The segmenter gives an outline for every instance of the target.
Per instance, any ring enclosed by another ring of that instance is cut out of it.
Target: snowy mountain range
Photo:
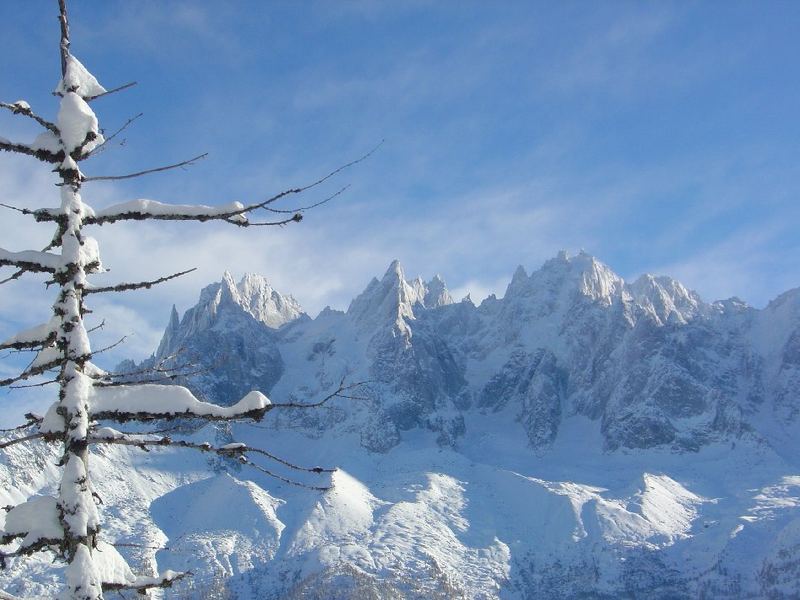
[[[194,582],[166,597],[305,598],[799,598],[800,594],[800,290],[790,290],[759,311],[734,298],[709,304],[674,279],[646,275],[629,284],[592,256],[559,254],[531,274],[518,267],[503,297],[454,302],[442,278],[408,280],[396,260],[342,312],[326,308],[312,320],[293,297],[280,294],[258,275],[247,275],[237,284],[230,275],[202,290],[198,303],[180,316],[175,308],[158,350],[143,364],[123,363],[126,370],[191,362],[197,373],[180,382],[211,401],[228,405],[255,388],[279,402],[315,403],[345,382],[367,382],[348,398],[337,398],[320,408],[269,413],[265,423],[183,430],[190,439],[241,440],[299,463],[338,466],[332,491],[322,493],[293,487],[242,466],[174,450],[142,453],[136,449],[111,447],[93,457],[106,477],[98,490],[112,516],[105,534],[120,547],[132,564],[194,570]],[[15,445],[0,464],[4,503],[52,487],[47,447],[27,450]],[[31,559],[0,574],[0,583],[19,596],[46,597],[56,575],[51,565]],[[264,464],[277,473],[297,477],[279,464]]]

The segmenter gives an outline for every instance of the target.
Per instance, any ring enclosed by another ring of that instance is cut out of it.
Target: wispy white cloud
[[[754,227],[745,227],[720,241],[682,259],[655,266],[647,270],[652,273],[669,275],[681,281],[688,287],[697,291],[708,301],[736,296],[760,308],[784,291],[800,285],[796,275],[800,266],[798,255],[799,244],[795,242],[786,248],[786,253],[776,254],[775,247],[784,244],[787,238],[793,238],[793,227],[784,221],[774,221],[767,224],[761,223]]]
[[[798,263],[775,249],[792,244],[786,225],[800,217],[790,148],[746,136],[711,140],[713,128],[672,140],[671,129],[679,133],[717,120],[737,131],[747,125],[734,98],[692,121],[668,111],[691,111],[700,99],[694,86],[735,69],[742,57],[733,43],[714,47],[711,28],[700,36],[686,34],[688,8],[676,4],[592,10],[577,2],[526,12],[516,2],[481,13],[476,2],[451,18],[440,4],[363,2],[317,3],[308,19],[274,26],[274,12],[296,10],[292,4],[266,10],[264,3],[142,2],[75,8],[76,47],[101,63],[109,56],[122,58],[143,83],[108,120],[119,122],[142,109],[149,113],[132,132],[131,150],[101,156],[97,172],[126,172],[210,150],[213,157],[192,171],[116,185],[86,185],[86,198],[97,205],[144,196],[170,202],[223,202],[252,199],[311,179],[387,137],[379,153],[340,180],[354,184],[346,196],[309,214],[303,224],[283,229],[245,230],[211,224],[124,223],[96,230],[109,272],[102,282],[147,279],[196,266],[196,273],[151,290],[92,299],[96,318],[109,317],[98,346],[132,332],[130,341],[106,361],[127,353],[139,359],[153,350],[174,302],[182,310],[194,304],[201,286],[220,278],[222,271],[262,273],[281,291],[294,294],[312,315],[328,303],[341,309],[395,258],[401,259],[409,276],[443,274],[458,298],[470,291],[475,302],[491,292],[501,295],[517,263],[531,270],[562,248],[588,250],[627,275],[650,271],[674,275],[710,299],[735,294],[757,305],[794,282]],[[0,162],[0,202],[31,206],[58,202],[51,174],[5,156]],[[42,294],[41,278],[0,287],[0,335],[46,318],[52,297]],[[16,249],[44,246],[51,231],[14,213],[3,212],[0,246]],[[434,35],[393,28],[400,19],[449,23]],[[7,115],[0,115],[3,135],[32,135]],[[333,40],[330,54],[309,45]],[[260,45],[269,29],[281,43]],[[268,62],[276,51],[291,67]],[[37,52],[32,37],[19,53]],[[109,76],[129,77],[108,67]],[[632,114],[636,100],[647,106]]]

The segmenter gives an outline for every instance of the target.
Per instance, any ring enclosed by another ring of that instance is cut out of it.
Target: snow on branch
[[[230,221],[239,224],[239,220],[246,222],[246,217],[242,214],[245,210],[245,206],[239,202],[234,202],[224,205],[215,207],[204,205],[172,205],[146,199],[140,199],[119,204],[97,211],[94,216],[88,216],[83,223],[101,225],[122,220],[142,220],[146,219],[163,220],[191,220],[204,221],[217,219]]]
[[[0,137],[0,151],[4,151],[32,156],[43,162],[58,164],[62,162],[65,156],[63,151],[55,152],[42,148],[24,144],[12,142],[5,138]]]
[[[61,266],[62,260],[60,256],[51,253],[29,250],[18,252],[11,252],[4,249],[0,248],[0,267],[5,266],[14,266],[24,270],[35,272],[48,272],[53,273]]]
[[[56,498],[49,496],[36,496],[19,505],[12,507],[6,507],[7,513],[3,530],[0,534],[0,545],[8,545],[21,538],[21,544],[15,551],[7,553],[0,551],[0,567],[5,567],[5,559],[16,556],[29,555],[48,547],[59,547],[63,540],[63,530],[60,522]]]
[[[49,322],[41,324],[18,333],[11,337],[0,343],[0,350],[11,349],[17,350],[30,349],[36,349],[41,347],[48,346],[55,342],[56,334],[59,324],[57,318],[53,318]]]
[[[107,91],[76,57],[68,52],[64,59],[64,74],[53,93],[59,96],[64,96],[70,92],[74,92],[81,96],[84,100],[88,100],[99,97],[107,93]]]
[[[197,221],[222,220],[241,227],[251,226],[246,213],[265,208],[285,197],[302,193],[319,186],[343,171],[369,158],[380,147],[381,143],[359,158],[337,168],[313,182],[303,186],[285,190],[274,195],[263,201],[247,205],[237,202],[215,207],[203,205],[173,205],[145,199],[136,200],[112,206],[96,212],[94,216],[87,216],[83,223],[101,225],[123,220],[192,220]],[[279,222],[263,223],[252,223],[252,225],[280,225],[301,220],[302,216],[298,213],[292,217]],[[327,200],[345,191],[341,190]]]
[[[200,401],[186,387],[171,385],[143,384],[106,387],[95,386],[92,393],[91,408],[92,418],[96,420],[110,420],[121,422],[134,420],[145,421],[160,419],[172,419],[180,417],[199,418],[207,420],[221,420],[248,419],[261,420],[266,412],[272,408],[270,400],[260,392],[251,391],[234,405],[225,407]]]
[[[56,125],[51,122],[46,120],[32,111],[29,103],[23,100],[18,100],[17,102],[11,103],[0,102],[0,107],[9,110],[14,114],[25,116],[32,119],[38,123],[43,127],[58,136],[60,133]]]
[[[192,576],[192,572],[176,572],[171,570],[167,570],[155,577],[139,576],[129,583],[121,583],[104,581],[102,584],[103,591],[117,591],[134,590],[145,594],[147,590],[158,588],[169,588],[176,582],[186,577]]]
[[[149,421],[161,419],[188,418],[199,418],[207,420],[228,420],[249,419],[260,421],[268,411],[277,408],[305,409],[322,406],[334,398],[364,399],[345,393],[368,383],[362,382],[345,385],[344,379],[336,390],[321,400],[313,403],[272,403],[264,394],[253,390],[232,406],[220,406],[198,400],[189,389],[182,386],[151,384],[128,384],[114,385],[94,384],[92,393],[91,410],[93,420],[111,420],[119,422],[136,421]]]

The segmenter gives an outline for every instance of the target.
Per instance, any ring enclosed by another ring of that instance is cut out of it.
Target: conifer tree
[[[104,271],[98,242],[90,236],[90,228],[119,222],[151,220],[217,222],[238,227],[279,226],[301,221],[303,211],[321,204],[287,210],[276,208],[276,202],[316,187],[368,155],[342,166],[313,183],[281,192],[250,204],[234,203],[218,206],[168,204],[149,200],[135,200],[95,211],[83,198],[83,185],[90,181],[124,179],[192,164],[204,156],[128,175],[93,177],[81,168],[106,142],[91,103],[128,88],[130,83],[107,91],[71,52],[66,0],[59,0],[61,78],[55,90],[59,105],[56,121],[45,120],[26,101],[0,102],[0,108],[36,122],[43,130],[32,144],[19,143],[0,137],[0,150],[29,156],[54,168],[61,202],[56,208],[7,207],[55,229],[51,242],[43,250],[13,250],[0,248],[0,266],[15,270],[1,283],[10,284],[27,274],[43,273],[58,290],[51,317],[43,324],[20,333],[1,343],[0,349],[35,352],[30,365],[17,375],[0,381],[0,386],[13,386],[43,376],[42,389],[59,389],[46,415],[27,414],[27,422],[14,429],[11,438],[0,442],[0,448],[35,440],[61,445],[61,480],[56,497],[38,496],[7,509],[4,531],[0,531],[0,565],[39,552],[50,552],[66,563],[64,587],[60,597],[71,600],[99,600],[108,590],[146,590],[170,585],[187,574],[168,571],[151,576],[135,575],[112,545],[102,539],[100,502],[93,486],[92,447],[105,444],[120,444],[143,448],[168,446],[212,453],[237,460],[290,483],[304,484],[282,478],[251,459],[253,454],[322,476],[329,469],[300,467],[263,451],[238,443],[215,447],[152,433],[122,433],[108,425],[128,421],[151,422],[177,419],[207,421],[259,420],[276,408],[320,405],[358,385],[341,383],[335,393],[312,405],[275,404],[256,390],[227,407],[200,401],[186,388],[168,383],[179,374],[179,368],[157,369],[140,375],[142,383],[130,383],[130,374],[107,372],[91,362],[94,354],[85,320],[91,295],[149,288],[190,272],[186,271],[151,280],[100,287],[91,285],[92,276]],[[278,216],[275,220],[251,221],[251,214],[262,210]],[[327,490],[324,480],[318,486],[314,489]]]

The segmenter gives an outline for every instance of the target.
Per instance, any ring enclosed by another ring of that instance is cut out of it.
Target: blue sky
[[[341,309],[396,257],[410,276],[442,274],[456,295],[502,293],[517,264],[532,270],[561,249],[587,250],[629,280],[645,272],[672,275],[710,300],[737,295],[757,307],[800,282],[799,119],[800,4],[793,2],[588,2],[322,1],[318,2],[72,1],[73,52],[109,88],[136,79],[137,87],[94,103],[103,127],[112,131],[137,112],[145,113],[125,134],[126,142],[83,166],[87,174],[121,174],[210,152],[209,158],[192,169],[111,184],[86,185],[84,199],[96,205],[142,197],[179,203],[249,201],[313,179],[385,140],[377,154],[307,200],[316,200],[341,184],[352,184],[345,196],[309,214],[303,224],[281,230],[242,230],[214,225],[121,225],[97,230],[111,281],[150,278],[197,265],[198,273],[153,291],[96,301],[97,313],[114,323],[103,335],[134,334],[122,352],[140,358],[153,350],[174,301],[182,311],[194,303],[201,286],[219,279],[223,270],[261,272],[281,291],[293,293],[312,315],[327,304]],[[56,2],[0,3],[0,99],[25,99],[47,116],[58,108],[50,93],[59,77]],[[0,155],[0,201],[33,206],[57,202],[52,174],[36,163]],[[38,282],[0,287],[0,337],[41,320],[51,299],[38,297]],[[50,232],[4,212],[0,246],[16,250],[40,245]],[[0,135],[26,141],[35,133],[27,124],[2,113]]]

